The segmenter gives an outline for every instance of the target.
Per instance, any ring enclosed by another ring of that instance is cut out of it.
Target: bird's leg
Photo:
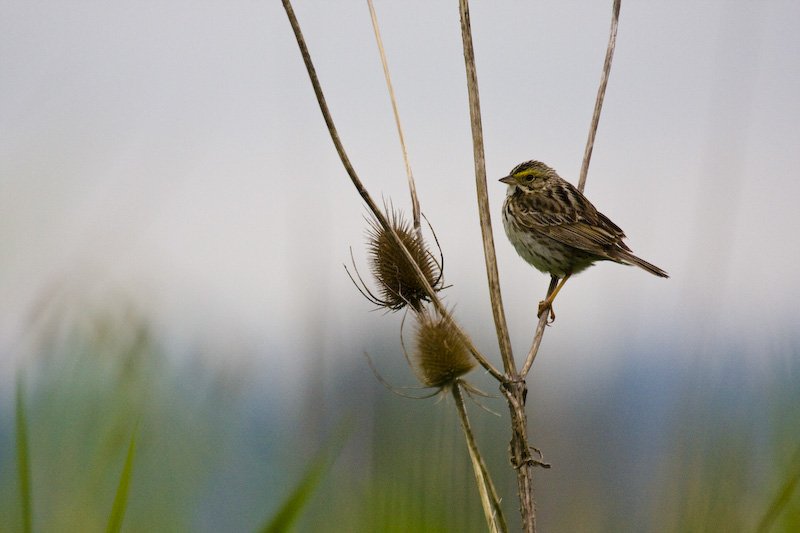
[[[572,273],[568,273],[558,284],[551,294],[544,300],[539,303],[537,315],[539,317],[548,310],[550,311],[550,320],[551,324],[555,319],[555,315],[552,308],[552,304],[556,296],[561,289],[565,283],[570,277]],[[557,279],[554,275],[553,279]]]

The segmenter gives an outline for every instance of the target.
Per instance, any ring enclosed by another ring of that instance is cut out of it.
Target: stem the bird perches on
[[[525,362],[520,372],[521,377],[524,379],[527,375],[531,367],[538,352],[548,320],[548,313],[543,313],[539,319],[532,344]],[[548,299],[555,289],[559,281],[557,277],[552,276],[545,300]]]
[[[578,189],[582,192],[584,191],[590,162],[607,85],[614,53],[621,5],[621,0],[613,0],[611,28],[600,84],[597,95],[580,174]],[[547,323],[547,314],[543,314],[539,319],[533,341],[527,357],[520,374],[523,379],[527,376],[538,351]],[[551,295],[558,282],[558,278],[553,277],[546,296],[545,300]]]

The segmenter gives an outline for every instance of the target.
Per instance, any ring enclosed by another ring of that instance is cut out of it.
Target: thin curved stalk
[[[621,5],[621,0],[614,0],[612,10],[612,20],[609,41],[602,74],[592,118],[578,185],[578,189],[583,192],[585,185],[602,107],[614,53]],[[525,362],[520,373],[523,378],[528,374],[538,351],[547,322],[547,317],[545,313],[539,320],[532,344]],[[547,299],[556,287],[558,279],[553,277],[545,299]]]
[[[508,402],[511,420],[511,440],[510,453],[512,464],[516,470],[518,491],[523,530],[527,533],[535,533],[535,507],[533,495],[532,469],[536,463],[531,460],[527,429],[527,416],[524,409],[527,391],[524,379],[520,378],[514,362],[501,296],[489,209],[479,99],[474,54],[472,43],[468,1],[460,0],[459,3],[469,99],[479,212],[490,293],[493,312],[500,350],[507,376],[501,383],[501,389]]]
[[[614,0],[612,11],[612,20],[609,41],[599,88],[591,122],[589,135],[587,141],[578,185],[578,189],[582,192],[584,191],[590,161],[592,153],[605,93],[607,85],[614,53],[618,26],[619,16],[621,4],[621,0]]]
[[[533,363],[536,356],[543,337],[548,318],[548,313],[544,313],[539,319],[539,320],[532,344],[525,362],[521,370],[520,375],[523,379],[526,377]],[[545,300],[548,299],[555,289],[558,283],[558,278],[554,276],[551,276],[551,282],[546,295]]]
[[[412,206],[412,215],[414,227],[418,234],[421,232],[421,225],[420,208],[414,180],[411,168],[398,109],[386,57],[375,11],[372,0],[367,0],[368,5],[379,51],[397,127],[406,169]]]

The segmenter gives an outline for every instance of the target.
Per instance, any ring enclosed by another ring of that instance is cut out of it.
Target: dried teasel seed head
[[[378,282],[380,297],[375,299],[377,304],[392,310],[398,310],[408,305],[418,311],[422,309],[422,302],[429,299],[428,295],[402,251],[393,241],[390,234],[373,218],[370,223],[367,233],[367,249],[372,272]],[[389,210],[388,222],[417,263],[425,278],[434,290],[440,290],[442,286],[441,269],[431,254],[422,236],[414,230],[410,222],[406,221],[399,211]]]
[[[418,313],[418,323],[416,331],[416,344],[413,356],[414,363],[417,368],[417,374],[426,386],[435,387],[442,387],[470,371],[477,365],[470,353],[465,342],[454,323],[436,313],[432,315],[426,312]]]

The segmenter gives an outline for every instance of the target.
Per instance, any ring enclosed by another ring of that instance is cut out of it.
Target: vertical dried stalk
[[[535,502],[533,496],[532,470],[535,464],[531,456],[527,438],[527,416],[525,410],[526,389],[524,381],[507,381],[501,385],[501,391],[506,398],[509,406],[511,421],[511,430],[512,436],[510,446],[510,462],[517,472],[518,495],[523,529],[524,533],[535,533]]]
[[[501,381],[501,389],[509,404],[512,434],[510,451],[512,464],[517,471],[518,491],[523,528],[524,532],[531,533],[535,532],[535,506],[533,498],[532,469],[535,463],[531,460],[527,435],[527,416],[525,410],[525,399],[527,391],[524,380],[518,376],[512,353],[509,336],[502,303],[489,209],[488,194],[486,180],[482,130],[476,70],[472,43],[468,4],[467,0],[460,0],[459,4],[461,17],[462,35],[468,86],[479,211],[491,300],[501,354],[506,372],[506,378]]]
[[[387,61],[379,29],[377,18],[372,0],[367,0],[373,26],[384,72],[397,127],[403,155],[407,174],[412,206],[412,214],[414,227],[418,234],[421,232],[421,226],[420,207],[416,191],[414,178],[411,169],[398,109],[392,84]]]
[[[580,175],[578,186],[579,191],[583,192],[585,187],[589,165],[592,153],[601,111],[610,71],[615,48],[621,0],[614,0],[612,11],[612,20],[609,41],[602,74],[592,118]]]
[[[501,296],[491,221],[485,166],[485,161],[477,80],[467,0],[460,0],[462,35],[468,86],[471,124],[473,136],[473,149],[480,222],[491,301],[500,350],[506,374],[510,376],[517,375]]]

